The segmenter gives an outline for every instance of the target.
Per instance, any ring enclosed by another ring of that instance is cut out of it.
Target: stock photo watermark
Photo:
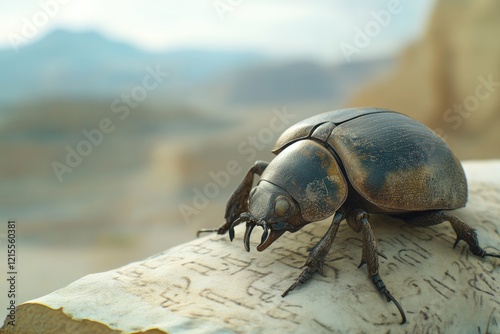
[[[72,1],[70,0],[43,0],[38,2],[39,6],[39,10],[29,17],[23,17],[19,33],[8,32],[7,35],[12,48],[17,52],[19,51],[19,47],[28,44],[30,40],[37,36],[40,30],[44,28],[50,20],[59,14],[61,7]]]
[[[454,103],[452,107],[448,109],[444,112],[442,117],[444,122],[449,125],[450,129],[455,131],[458,130],[463,123],[465,119],[467,119],[480,108],[481,102],[490,98],[495,91],[496,87],[500,87],[500,81],[493,81],[493,74],[490,73],[487,77],[481,75],[477,77],[478,83],[475,88],[474,93],[467,96],[463,99],[462,103]],[[435,128],[434,132],[444,140],[446,140],[448,136],[443,128]]]
[[[5,323],[9,326],[16,326],[16,312],[17,282],[18,269],[17,252],[17,235],[16,237],[17,222],[15,219],[7,220],[6,229],[7,227],[7,233],[3,235],[6,237],[1,239],[6,241],[6,272],[5,272],[7,284],[6,292],[7,302],[6,310],[8,311]]]
[[[224,21],[226,18],[226,13],[231,12],[233,12],[236,8],[240,6],[243,1],[244,0],[214,0],[212,3],[213,6],[220,19],[220,20]]]
[[[392,0],[388,2],[386,9],[382,9],[377,11],[371,11],[370,14],[372,20],[368,21],[363,27],[356,26],[354,29],[355,34],[351,43],[346,42],[342,42],[339,46],[342,53],[347,62],[351,63],[353,55],[359,54],[362,50],[367,48],[375,38],[376,38],[381,34],[383,30],[389,26],[394,16],[399,14],[403,11],[403,7],[399,0]]]
[[[93,152],[93,148],[101,145],[106,134],[110,134],[115,131],[116,125],[111,118],[103,117],[99,122],[98,127],[89,130],[84,128],[81,132],[85,139],[80,140],[74,147],[67,145],[65,146],[66,154],[64,162],[54,161],[50,164],[59,182],[63,182],[63,177],[66,173],[70,173],[82,163],[85,157],[89,156]],[[129,115],[131,110],[137,108],[140,102],[144,101],[150,92],[159,87],[170,73],[160,70],[160,65],[156,65],[154,69],[150,66],[145,67],[147,74],[143,77],[142,84],[134,86],[128,93],[123,93],[120,97],[112,101],[110,108],[111,112],[116,115],[122,121],[126,119]]]
[[[225,169],[216,172],[210,171],[208,175],[212,181],[208,182],[202,187],[194,187],[192,190],[192,199],[190,204],[182,203],[178,207],[184,221],[188,224],[192,224],[192,218],[201,214],[203,210],[207,208],[211,200],[217,197],[221,191],[229,185],[232,177],[240,175],[244,169],[237,160],[231,160],[227,162]],[[274,116],[270,119],[267,127],[260,129],[256,135],[249,136],[237,145],[237,151],[239,155],[245,157],[246,161],[251,162],[257,157],[257,153],[267,148],[269,144],[273,142],[280,133],[284,131],[291,122],[297,116],[288,112],[285,106],[282,110],[274,109],[273,112]]]

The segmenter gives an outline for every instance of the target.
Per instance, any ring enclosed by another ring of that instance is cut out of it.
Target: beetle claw
[[[291,285],[288,289],[283,292],[281,296],[284,298],[288,293],[294,289],[299,285],[296,281],[295,283]]]
[[[407,323],[406,322],[406,316],[404,312],[404,311],[399,303],[390,293],[387,289],[384,283],[378,274],[376,274],[372,276],[371,277],[378,291],[383,294],[388,302],[392,301],[398,309],[401,315],[402,319],[401,324]]]
[[[311,277],[312,273],[310,269],[310,267],[304,269],[297,279],[288,289],[283,292],[281,296],[284,297],[291,291],[293,290],[300,285],[301,285],[304,283]]]
[[[297,287],[303,284],[316,272],[320,273],[323,276],[325,276],[323,267],[324,263],[324,259],[320,259],[310,256],[306,262],[301,268],[305,268],[301,273],[295,282],[288,289],[283,292],[282,297],[284,297],[291,291]]]
[[[263,244],[267,238],[268,236],[269,230],[269,226],[264,222],[262,226],[264,230],[264,231],[261,238],[261,244]]]
[[[392,301],[395,304],[399,311],[401,315],[402,319],[401,324],[407,323],[406,322],[406,316],[403,309],[402,308],[398,301],[391,295],[389,291],[386,290],[386,292],[384,292],[384,296],[385,295],[388,302]]]
[[[229,236],[231,241],[233,241],[234,237],[235,237],[235,233],[234,228],[239,222],[241,219],[242,218],[237,218],[237,219],[233,221],[229,229]]]
[[[233,241],[235,234],[234,227],[241,223],[241,222],[246,221],[250,219],[250,217],[249,213],[245,212],[243,213],[241,213],[239,217],[232,222],[228,230],[229,232],[229,236],[231,241]]]
[[[250,238],[252,231],[256,225],[255,223],[251,222],[247,222],[246,224],[246,228],[244,236],[244,246],[246,251],[249,252],[250,250]]]

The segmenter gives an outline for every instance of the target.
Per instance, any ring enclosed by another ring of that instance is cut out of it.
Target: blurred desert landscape
[[[497,90],[500,86],[500,41],[492,36],[500,31],[500,21],[495,18],[500,12],[500,3],[495,1],[463,1],[443,0],[437,2],[424,35],[420,40],[408,46],[398,58],[398,67],[383,79],[377,78],[377,82],[356,93],[350,104],[354,106],[361,105],[375,105],[395,110],[400,110],[427,125],[446,140],[460,159],[472,159],[498,158],[500,154],[500,94]]]
[[[165,51],[148,51],[93,30],[72,30],[57,27],[16,51],[8,46],[0,50],[0,153],[1,221],[16,218],[19,261],[18,303],[46,294],[90,273],[108,270],[145,257],[194,238],[199,228],[219,226],[223,221],[225,202],[255,160],[272,160],[270,150],[283,129],[298,121],[325,111],[347,107],[370,106],[384,107],[405,113],[429,126],[445,139],[461,160],[500,158],[500,39],[500,2],[493,0],[468,1],[430,0],[429,14],[422,18],[422,33],[383,55],[370,55],[370,48],[358,45],[359,57],[355,53],[338,61],[323,62],[307,57],[277,57],[251,50],[208,47],[170,49]],[[380,1],[363,11],[361,23],[377,22],[371,12],[389,11],[391,1]],[[397,9],[391,23],[379,23],[380,33],[398,28]],[[356,30],[350,29],[349,36],[342,39],[356,46]],[[401,1],[399,9],[410,10],[409,2]],[[247,5],[243,4],[235,11],[244,12]],[[332,30],[327,35],[339,34]]]

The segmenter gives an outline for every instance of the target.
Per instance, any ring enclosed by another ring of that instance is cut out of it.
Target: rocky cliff
[[[363,106],[374,105],[404,112],[429,126],[446,139],[460,158],[475,158],[498,157],[500,153],[497,144],[500,138],[500,40],[498,36],[500,32],[500,2],[493,0],[472,1],[438,0],[424,36],[418,41],[406,48],[400,57],[397,69],[389,76],[367,87],[358,93],[351,102],[351,106]]]

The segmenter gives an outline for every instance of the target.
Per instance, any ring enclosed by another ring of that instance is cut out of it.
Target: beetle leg
[[[386,255],[376,247],[376,243],[372,232],[370,226],[363,223],[362,219],[364,218],[368,219],[368,214],[364,211],[358,209],[353,211],[348,214],[347,219],[348,224],[356,233],[363,231],[364,236],[367,228],[369,231],[368,235],[372,240],[373,246],[376,254],[383,257],[383,258],[387,259]],[[367,242],[365,239],[363,245],[362,257],[358,268],[362,267],[366,262],[369,256],[371,256],[367,247]],[[376,256],[374,260],[377,267],[378,267],[378,262]]]
[[[375,237],[368,221],[368,215],[365,211],[359,210],[354,211],[354,216],[350,216],[348,220],[351,227],[356,227],[355,231],[363,230],[363,247],[361,264],[357,267],[361,267],[363,264],[367,263],[368,272],[378,291],[385,296],[388,302],[392,301],[398,309],[402,318],[401,324],[406,323],[406,317],[404,311],[399,303],[391,294],[378,274],[378,254],[386,258],[377,248]]]
[[[235,220],[243,213],[248,211],[248,198],[252,187],[254,175],[256,174],[260,176],[268,165],[268,162],[262,161],[256,161],[252,167],[250,168],[245,177],[238,187],[234,191],[227,202],[225,214],[225,223],[218,228],[200,229],[197,233],[198,237],[200,233],[209,232],[217,232],[217,234],[224,234],[228,231]]]
[[[464,240],[468,244],[470,252],[477,256],[483,258],[487,256],[498,257],[500,258],[500,254],[496,254],[488,253],[483,249],[479,245],[476,230],[472,228],[460,219],[458,217],[445,213],[447,212],[442,211],[444,219],[448,220],[457,235],[457,238],[453,247],[454,249],[460,240]]]
[[[469,226],[458,217],[441,210],[439,211],[435,211],[427,212],[416,215],[408,215],[405,219],[408,224],[419,226],[430,226],[439,224],[445,221],[449,221],[457,236],[456,240],[453,246],[454,249],[460,240],[465,241],[468,245],[471,253],[479,257],[483,258],[488,256],[500,258],[500,254],[490,253],[487,252],[479,246],[476,230]]]
[[[299,276],[295,283],[292,284],[288,289],[283,292],[282,297],[284,297],[291,291],[304,283],[317,271],[323,274],[323,264],[326,256],[331,247],[334,240],[340,224],[344,217],[342,210],[338,210],[335,214],[331,225],[328,230],[318,243],[312,248],[304,266],[305,268]]]

